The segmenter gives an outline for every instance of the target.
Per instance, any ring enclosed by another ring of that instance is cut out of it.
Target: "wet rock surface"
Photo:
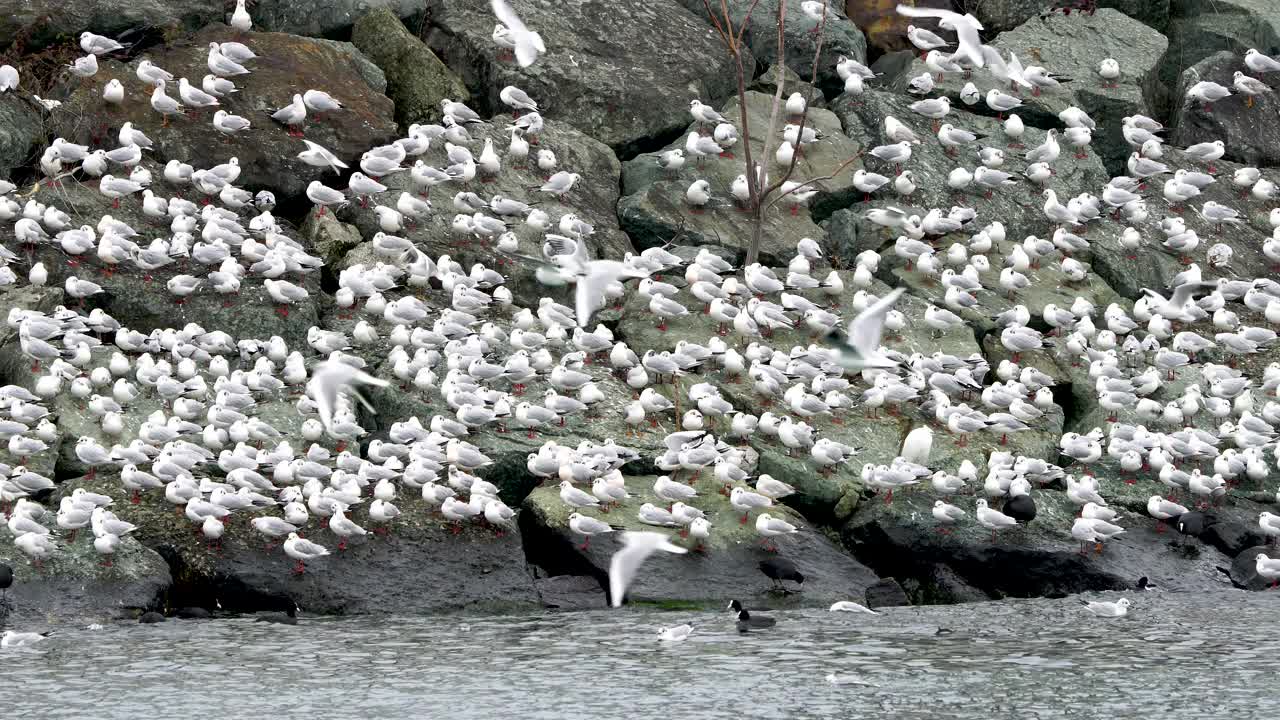
[[[346,53],[309,38],[279,33],[252,33],[244,39],[259,57],[249,63],[251,73],[234,78],[239,91],[216,107],[195,110],[166,122],[148,103],[153,90],[136,76],[136,65],[146,58],[175,75],[165,90],[170,97],[178,97],[178,79],[185,77],[198,87],[207,70],[208,43],[226,39],[231,29],[213,24],[178,43],[148,53],[127,65],[110,60],[102,62],[95,83],[73,84],[71,95],[49,120],[53,131],[71,141],[109,149],[117,146],[116,130],[127,120],[155,142],[151,157],[162,165],[173,158],[205,169],[236,156],[243,170],[237,184],[251,190],[270,189],[280,202],[300,200],[312,179],[333,182],[334,172],[304,164],[296,155],[307,148],[300,137],[291,137],[285,127],[271,119],[270,114],[289,104],[295,94],[322,87],[345,107],[318,115],[310,113],[299,129],[307,139],[322,145],[354,168],[364,151],[397,138],[392,102],[367,83]],[[227,137],[211,124],[217,108],[249,119],[252,127]],[[102,85],[110,77],[124,84],[125,103],[110,107],[102,100]],[[166,125],[179,128],[171,132]]]
[[[545,105],[544,115],[568,122],[627,158],[659,139],[665,140],[684,128],[688,103],[694,96],[716,105],[733,91],[735,73],[712,28],[675,3],[598,3],[585,0],[526,2],[518,9],[525,24],[538,30],[546,46],[557,49],[527,69],[499,56],[500,50],[491,39],[494,21],[489,6],[464,0],[430,0],[427,11],[431,26],[425,41],[467,83],[482,113],[491,115],[505,111],[498,95],[505,85],[515,84]],[[620,45],[612,40],[620,28],[645,29],[630,35],[630,41]],[[753,75],[754,61],[747,57],[747,76]]]

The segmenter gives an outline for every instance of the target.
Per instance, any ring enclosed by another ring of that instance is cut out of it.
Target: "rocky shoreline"
[[[132,199],[118,207],[79,179],[41,183],[37,154],[53,137],[107,147],[125,120],[157,141],[142,163],[162,186],[165,163],[174,159],[204,167],[238,157],[245,189],[273,191],[283,234],[328,264],[320,274],[290,275],[311,297],[281,313],[258,277],[247,278],[234,300],[203,293],[176,306],[162,289],[186,266],[110,270],[88,255],[76,267],[54,246],[21,247],[6,229],[5,247],[49,268],[47,287],[10,287],[0,293],[0,311],[53,309],[75,303],[61,288],[67,276],[91,276],[105,291],[76,307],[102,310],[140,332],[187,325],[304,348],[313,325],[351,335],[362,315],[339,306],[334,296],[342,270],[382,261],[373,243],[379,217],[358,202],[319,216],[304,197],[307,184],[332,175],[296,160],[298,145],[264,116],[305,87],[322,87],[343,99],[344,109],[307,121],[306,136],[351,161],[417,123],[439,122],[441,99],[467,100],[487,119],[469,130],[476,143],[509,140],[497,89],[514,82],[543,102],[547,125],[536,140],[584,177],[563,207],[595,226],[591,251],[605,258],[662,246],[686,258],[706,247],[739,264],[750,229],[726,191],[742,164],[724,161],[667,172],[656,161],[691,131],[686,104],[696,96],[734,119],[739,112],[728,58],[696,1],[646,0],[609,3],[530,1],[520,8],[556,51],[527,73],[495,56],[488,8],[461,0],[370,2],[259,0],[249,40],[261,58],[230,106],[256,123],[250,131],[223,138],[204,118],[175,117],[167,129],[145,103],[102,109],[100,85],[62,76],[40,94],[63,104],[46,111],[24,93],[0,93],[0,173],[20,186],[20,196],[91,218],[108,213],[147,234],[158,226]],[[51,506],[78,488],[110,495],[117,513],[140,526],[104,568],[86,531],[37,568],[0,527],[0,561],[16,569],[0,618],[9,623],[99,622],[191,606],[249,612],[295,604],[308,614],[414,613],[603,607],[613,541],[601,538],[582,551],[551,478],[530,474],[525,461],[547,441],[625,444],[642,457],[621,468],[633,498],[601,518],[631,530],[653,484],[670,417],[635,434],[622,415],[635,394],[607,365],[585,366],[607,399],[564,427],[483,429],[469,439],[494,461],[482,474],[519,513],[518,526],[503,533],[474,524],[459,533],[410,492],[398,499],[403,521],[293,575],[283,554],[269,551],[240,516],[214,545],[156,493],[133,505],[114,467],[88,468],[73,452],[80,437],[127,444],[161,402],[146,397],[126,409],[123,434],[108,438],[79,401],[65,394],[51,400],[59,441],[40,458],[0,458],[58,481],[41,499]],[[1265,541],[1256,516],[1277,503],[1272,479],[1244,481],[1182,532],[1159,532],[1145,511],[1147,497],[1166,491],[1150,471],[1121,483],[1119,466],[1107,457],[1088,471],[1111,480],[1113,505],[1135,519],[1127,534],[1099,554],[1081,555],[1068,530],[1075,511],[1058,481],[1037,489],[1038,517],[995,542],[977,525],[941,535],[929,512],[934,497],[922,489],[903,491],[888,505],[861,480],[862,463],[889,464],[910,429],[935,422],[929,414],[909,406],[899,414],[852,412],[844,425],[821,421],[823,435],[861,449],[857,459],[827,476],[762,432],[740,440],[750,474],[766,473],[798,489],[777,511],[804,530],[781,545],[809,578],[802,593],[777,594],[756,567],[768,554],[711,483],[697,487],[718,532],[699,554],[656,558],[632,591],[632,602],[714,605],[729,597],[770,605],[818,605],[851,598],[875,604],[962,602],[1128,588],[1144,576],[1176,592],[1265,585],[1248,564]],[[1084,107],[1104,129],[1076,159],[1065,155],[1050,185],[1066,195],[1121,173],[1130,150],[1120,133],[1121,117],[1141,113],[1164,120],[1177,147],[1224,136],[1232,151],[1215,165],[1224,178],[1247,162],[1280,183],[1280,140],[1274,99],[1205,111],[1178,101],[1185,86],[1205,77],[1227,84],[1243,47],[1280,48],[1280,19],[1257,0],[1164,3],[1102,2],[1096,13],[1047,13],[1043,2],[981,2],[997,48],[1037,56],[1072,81],[1064,92],[1027,99],[1025,146],[1038,144],[1066,106]],[[788,34],[788,69],[769,68],[777,40],[758,12],[747,36],[757,84],[782,75],[786,90],[824,97],[807,118],[825,140],[802,160],[806,176],[831,175],[848,156],[861,159],[818,185],[819,194],[795,216],[780,206],[768,215],[761,261],[783,274],[800,238],[816,238],[839,269],[865,249],[883,254],[871,293],[903,286],[907,326],[884,342],[904,354],[982,356],[993,369],[1008,357],[991,316],[1013,306],[997,285],[982,287],[983,310],[961,313],[966,324],[937,335],[920,320],[938,287],[893,253],[894,236],[862,218],[871,207],[850,181],[858,168],[892,175],[893,168],[864,153],[882,142],[885,115],[912,120],[905,81],[926,71],[921,60],[899,57],[900,74],[878,78],[861,95],[843,94],[831,58],[888,59],[903,48],[902,31],[864,33],[843,17],[829,25],[817,90],[808,86],[814,38],[807,31]],[[134,71],[142,59],[199,78],[207,42],[231,35],[222,2],[123,3],[120,12],[102,13],[93,2],[0,2],[0,38],[24,38],[5,59],[17,66],[84,30],[113,34],[148,25],[130,51],[103,62],[99,77],[118,77],[134,97],[148,93]],[[953,469],[969,459],[981,474],[992,451],[1024,455],[1083,471],[1057,452],[1061,434],[1109,427],[1088,373],[1061,346],[1021,358],[1054,379],[1053,406],[1033,430],[1007,437],[984,433],[961,448],[939,429],[931,465]],[[1078,257],[1093,271],[1076,283],[1054,262],[1028,273],[1033,285],[1019,297],[1040,330],[1043,308],[1084,296],[1101,310],[1114,303],[1130,312],[1145,288],[1165,289],[1183,268],[1176,256],[1153,250],[1130,256],[1114,242],[1127,223],[1106,217],[1088,228],[1093,250]],[[1038,192],[954,193],[945,180],[955,161],[930,142],[911,160],[918,191],[900,204],[910,213],[961,203],[1004,222],[1010,239],[993,256],[1028,234],[1052,235]],[[400,233],[429,254],[501,269],[518,306],[533,307],[548,288],[485,242],[458,243],[443,190],[434,216]],[[660,332],[641,297],[604,310],[597,317],[636,352],[715,337],[716,325],[685,292],[688,314]],[[403,420],[453,414],[440,395],[405,382],[371,392],[363,451]],[[1201,265],[1206,281],[1270,266],[1260,250],[1272,227],[1261,210],[1225,235],[1193,212],[1181,216],[1189,227],[1235,251],[1227,266]],[[949,79],[935,92],[955,98],[951,122],[986,135],[985,144],[1009,150],[994,114],[959,99],[964,80]],[[658,391],[677,401],[693,382],[710,382],[738,407],[761,411],[746,382],[702,368]],[[303,419],[293,408],[301,387],[262,396],[256,415],[299,444]],[[34,389],[37,378],[12,326],[0,332],[0,383]],[[528,165],[474,189],[478,194],[522,197],[545,178],[531,157]],[[351,349],[382,377],[396,376],[386,337]],[[718,191],[715,206],[696,214],[683,202],[684,187],[706,177]],[[1098,87],[1092,68],[1104,54],[1120,58],[1126,72],[1116,89]],[[1181,368],[1153,399],[1169,403],[1199,372]],[[448,308],[450,293],[433,286],[394,290]],[[747,113],[766,125],[771,96],[748,91]],[[1273,347],[1240,361],[1257,376],[1280,355]],[[780,331],[768,341],[782,347],[816,342],[802,330]],[[539,256],[542,237],[516,228],[521,254]],[[1200,198],[1229,201],[1236,190],[1221,181]],[[408,172],[383,179],[393,196],[410,187]],[[640,28],[633,42],[617,43],[616,28]],[[549,385],[538,377],[523,392],[538,399]],[[853,291],[839,299],[847,318],[855,314]],[[432,146],[423,159],[439,165],[445,149]],[[107,346],[93,351],[95,365],[111,356]],[[1169,147],[1179,166],[1198,165]],[[351,517],[371,527],[363,506]],[[736,13],[755,3],[729,0]],[[1153,220],[1171,212],[1152,203]],[[1118,421],[1141,422],[1130,409]],[[798,293],[825,303],[821,291]]]

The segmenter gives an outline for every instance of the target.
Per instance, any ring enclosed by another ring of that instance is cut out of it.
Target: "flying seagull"
[[[610,583],[610,598],[612,607],[616,608],[621,606],[628,586],[635,577],[639,568],[650,555],[660,550],[680,554],[688,553],[687,549],[670,543],[666,535],[654,532],[625,532],[620,536],[624,546],[612,556],[609,575]]]
[[[847,333],[841,337],[838,331],[834,334],[839,338],[840,363],[851,370],[860,370],[866,368],[893,368],[897,363],[878,354],[883,328],[887,313],[905,290],[902,288],[896,288],[860,313],[850,322]]]

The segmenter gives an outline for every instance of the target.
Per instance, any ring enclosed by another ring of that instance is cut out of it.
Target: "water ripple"
[[[1108,621],[1090,616],[1073,600],[1021,600],[958,606],[890,609],[880,616],[833,614],[815,610],[777,612],[777,628],[740,635],[728,614],[637,609],[518,616],[306,619],[298,626],[271,625],[241,618],[144,626],[116,624],[97,631],[63,630],[37,647],[0,652],[0,680],[10,717],[129,719],[168,714],[179,700],[184,707],[237,708],[236,714],[332,715],[336,707],[359,717],[488,720],[500,714],[525,718],[694,716],[708,720],[766,717],[846,718],[854,706],[860,718],[1125,717],[1154,710],[1173,715],[1192,707],[1202,716],[1276,716],[1280,697],[1269,691],[1271,648],[1263,644],[1280,606],[1280,594],[1219,593],[1138,595],[1130,617]],[[692,622],[696,633],[685,643],[657,643],[657,627]],[[840,676],[840,685],[824,680],[830,672]]]

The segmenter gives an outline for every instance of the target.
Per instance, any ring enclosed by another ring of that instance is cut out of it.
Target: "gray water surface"
[[[505,718],[627,718],[1004,718],[1275,718],[1280,709],[1275,670],[1280,593],[1225,592],[1204,594],[1134,593],[1131,615],[1117,620],[1092,617],[1074,600],[1020,600],[966,605],[889,609],[877,616],[808,610],[776,612],[778,627],[739,635],[729,614],[642,609],[506,616],[303,618],[297,627],[259,623],[247,618],[112,625],[99,630],[64,629],[36,647],[0,651],[0,680],[6,717],[53,718],[270,717],[450,718],[454,720]],[[694,636],[682,643],[657,642],[657,629],[685,622],[695,624]],[[848,684],[827,682],[833,672]]]

